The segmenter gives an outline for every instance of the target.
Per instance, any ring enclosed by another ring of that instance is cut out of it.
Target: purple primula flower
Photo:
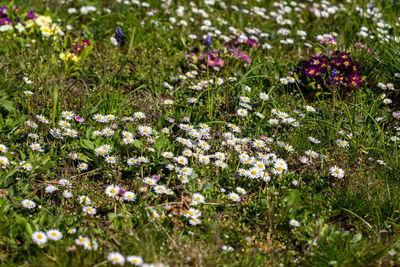
[[[223,67],[225,65],[225,61],[222,59],[218,59],[217,62],[217,64],[219,67]]]
[[[258,44],[256,40],[252,39],[247,39],[245,42],[249,44],[250,44],[251,47],[256,48],[258,47]]]
[[[309,76],[314,77],[318,75],[319,74],[319,70],[313,67],[310,68],[306,70],[306,75]]]
[[[8,11],[7,7],[0,7],[0,17],[3,17],[8,15]]]
[[[341,53],[339,56],[340,59],[344,60],[348,60],[349,58],[349,54],[347,53]]]
[[[236,58],[241,59],[242,59],[248,63],[249,65],[251,62],[251,61],[250,57],[246,54],[242,54],[240,55]]]
[[[6,17],[1,20],[1,25],[7,25],[12,24],[12,21]]]
[[[321,44],[326,45],[336,45],[336,40],[333,38],[329,37],[325,37],[319,40],[320,45]]]
[[[84,46],[90,46],[91,45],[89,41],[87,40],[82,40],[83,47]]]
[[[352,67],[351,62],[348,60],[347,60],[342,63],[344,68],[347,69]]]
[[[32,20],[35,19],[35,15],[33,11],[31,10],[27,13],[27,17]]]
[[[232,54],[233,56],[239,54],[239,50],[237,48],[233,48],[232,50]]]
[[[213,57],[208,56],[208,66],[213,66],[217,65],[217,59]]]

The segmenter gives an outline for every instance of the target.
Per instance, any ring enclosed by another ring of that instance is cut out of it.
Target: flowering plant
[[[79,71],[78,65],[89,56],[89,54],[92,49],[92,42],[86,39],[79,38],[72,34],[67,34],[64,39],[62,50],[59,55],[59,57],[62,61],[64,65],[64,68],[66,72],[66,76],[75,76]]]
[[[341,52],[337,50],[333,50],[326,53],[318,52],[310,59],[300,63],[294,72],[294,75],[299,86],[302,91],[308,93],[316,93],[319,95],[322,93],[328,94],[333,93],[339,93],[342,98],[346,94],[360,87],[364,80],[360,75],[358,64],[353,60],[348,52]]]
[[[189,58],[189,65],[195,65],[199,64],[200,68],[204,71],[207,67],[207,65],[217,71],[226,66],[227,62],[232,59],[238,63],[236,64],[243,65],[247,65],[251,64],[251,59],[248,54],[243,51],[239,50],[239,48],[233,47],[227,45],[223,45],[218,49],[213,49],[204,54],[200,54],[200,56],[190,55],[186,56]]]
[[[51,17],[38,14],[31,10],[27,11],[21,9],[17,6],[11,4],[7,7],[0,7],[0,32],[7,32],[23,34],[39,34],[45,39],[51,38],[56,39],[65,35],[58,24],[54,23]]]

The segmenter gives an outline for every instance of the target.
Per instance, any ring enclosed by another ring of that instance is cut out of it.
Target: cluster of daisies
[[[34,232],[31,236],[32,241],[37,244],[40,245],[46,244],[48,240],[55,241],[56,241],[60,240],[63,236],[61,232],[60,231],[55,229],[50,229],[52,230],[48,230],[45,234],[45,232],[38,231]]]
[[[136,266],[142,266],[146,267],[147,266],[151,266],[151,265],[143,263],[143,259],[141,257],[137,256],[123,256],[121,253],[117,252],[112,252],[108,254],[107,258],[110,263],[114,265],[124,265],[125,263],[126,262]]]
[[[43,154],[46,150],[46,146],[39,143],[39,134],[48,133],[57,141],[73,138],[77,140],[87,132],[83,129],[88,125],[96,128],[88,134],[93,138],[102,142],[91,150],[95,156],[90,155],[81,156],[86,152],[69,151],[68,156],[82,174],[89,170],[89,161],[100,159],[112,169],[118,164],[131,170],[140,165],[151,163],[150,153],[155,153],[155,149],[151,147],[162,133],[167,136],[174,133],[175,151],[162,150],[161,156],[166,162],[163,175],[144,175],[140,179],[159,199],[170,200],[178,197],[177,190],[192,181],[197,182],[196,171],[206,166],[223,170],[229,166],[237,165],[236,174],[250,183],[266,183],[290,170],[289,159],[297,152],[292,145],[275,137],[262,136],[251,138],[243,136],[245,122],[255,119],[263,121],[270,127],[300,127],[301,120],[319,113],[313,106],[303,105],[304,111],[286,111],[282,108],[268,108],[271,97],[266,89],[254,90],[249,85],[243,85],[245,91],[237,97],[239,107],[234,111],[237,122],[228,122],[220,135],[220,142],[214,142],[214,130],[206,123],[192,125],[188,119],[178,125],[178,129],[175,133],[170,126],[158,130],[142,123],[147,115],[140,111],[120,118],[113,114],[96,114],[86,121],[72,111],[63,111],[55,127],[51,127],[51,120],[39,114],[24,122],[29,132],[29,150]],[[166,23],[187,28],[192,24],[196,26],[197,32],[188,34],[189,39],[196,40],[198,36],[214,38],[224,43],[235,41],[241,44],[254,40],[250,45],[257,46],[257,42],[262,43],[262,49],[272,49],[267,42],[271,35],[258,28],[250,26],[240,29],[230,25],[226,19],[218,17],[214,20],[212,16],[212,8],[220,8],[275,22],[281,27],[272,36],[277,36],[281,44],[289,45],[294,44],[296,38],[306,46],[307,32],[297,29],[294,21],[304,22],[300,15],[304,10],[310,11],[314,16],[324,18],[335,16],[338,12],[347,10],[342,6],[334,6],[326,1],[310,5],[293,1],[289,3],[283,2],[272,4],[275,10],[268,13],[266,9],[261,7],[247,7],[246,1],[242,2],[240,7],[233,5],[228,6],[222,1],[205,0],[205,8],[200,8],[190,1],[190,7],[184,6],[172,7],[171,1],[163,1],[161,6],[169,16]],[[206,90],[212,86],[232,86],[237,77],[203,79],[197,71],[193,70],[174,76],[188,89],[187,104],[196,104]],[[81,193],[77,187],[75,199],[73,189],[73,180],[59,179],[56,184],[44,184],[44,191],[48,196],[62,190],[62,197],[68,199],[74,198],[79,204],[86,219],[90,219],[97,215],[96,205],[88,196]],[[21,32],[30,27],[38,27],[45,38],[64,35],[59,26],[49,17],[38,15],[24,25],[4,26],[0,28],[8,30],[16,29]],[[190,208],[174,215],[184,217],[189,225],[201,225],[202,205],[207,205],[205,196],[197,192],[191,192]],[[364,9],[356,7],[360,14],[372,20],[376,25],[379,39],[386,42],[392,40],[398,42],[399,38],[388,36],[391,26],[380,20],[381,14],[378,9]],[[106,186],[104,193],[110,198],[127,203],[134,202],[138,197],[136,193],[116,184]],[[32,171],[34,166],[27,158],[16,163],[7,157],[12,157],[6,145],[0,143],[0,165],[4,170],[14,164],[26,171]],[[32,234],[31,238],[34,243],[41,245],[62,239],[63,235],[59,230],[52,229],[45,232],[37,231]],[[116,265],[131,264],[145,266],[140,256],[125,256],[117,252],[111,252],[107,258],[110,263]],[[240,204],[247,193],[246,188],[236,187],[228,190],[220,188],[225,198],[234,203]],[[95,6],[69,7],[68,13],[77,16],[85,16],[91,14],[101,14]],[[146,10],[146,16],[153,18],[151,23],[158,23],[154,18],[157,13],[147,2],[117,0],[126,5],[135,5]],[[75,244],[87,250],[97,250],[99,245],[95,240],[79,235],[75,240]],[[301,163],[308,164],[317,158],[326,159],[326,156],[311,149],[298,153],[304,153],[299,159]],[[381,95],[382,102],[388,106],[393,103],[389,96],[391,92],[396,90],[393,83],[379,83],[378,87],[388,92]],[[345,177],[345,171],[331,161],[329,167],[325,170],[330,176],[341,179]],[[339,132],[343,137],[335,141],[338,147],[345,149],[349,147],[352,136]],[[144,139],[148,146],[143,153],[132,154],[135,142],[140,138]],[[323,43],[333,44],[336,33],[317,35],[317,40]],[[33,210],[37,209],[37,204],[28,198],[20,202],[23,208]],[[162,83],[172,97],[176,91],[175,80]],[[147,214],[153,221],[161,217],[156,208],[147,207]],[[363,38],[375,38],[368,27],[362,27],[359,34]],[[295,78],[289,76],[278,79],[282,85],[296,83]],[[175,101],[171,99],[164,99],[162,103],[173,108]],[[134,130],[119,127],[129,122],[137,126]],[[311,145],[321,143],[316,137],[308,136]],[[75,60],[74,55],[62,53],[61,58]],[[301,223],[291,218],[289,225],[299,227]],[[389,139],[393,142],[398,142],[398,136],[394,135]],[[130,153],[116,148],[120,146],[127,147]],[[74,235],[77,229],[71,228],[67,232]],[[32,84],[28,77],[24,77],[25,84]],[[34,95],[32,91],[24,91],[26,96]],[[118,46],[118,41],[113,37],[112,43]],[[73,26],[67,25],[66,29],[71,30]],[[378,160],[377,163],[384,165],[384,161]],[[393,132],[399,132],[400,128],[395,128]],[[234,250],[230,246],[223,250]],[[112,10],[104,9],[107,14]],[[396,74],[394,78],[399,78],[400,74]],[[171,124],[176,119],[170,118]],[[212,183],[214,178],[210,177]]]

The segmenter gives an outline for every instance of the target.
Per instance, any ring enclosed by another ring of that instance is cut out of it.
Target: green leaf
[[[0,129],[2,129],[5,123],[4,124],[4,120],[1,114],[0,115]]]
[[[91,43],[92,45],[90,46],[85,46],[82,50],[82,51],[79,56],[79,62],[81,62],[85,60],[89,55],[93,48],[93,41],[91,39]]]
[[[0,99],[1,106],[2,106],[9,112],[11,112],[13,109],[14,111],[13,102],[8,100],[2,99],[1,101]]]
[[[295,71],[294,73],[294,77],[296,81],[299,81],[299,78],[297,73]]]
[[[217,40],[215,41],[216,47],[217,50],[221,50],[222,46],[220,42]]]
[[[66,39],[65,37],[64,43],[63,45],[64,49],[71,48],[72,46],[72,41],[73,43],[72,38],[69,33],[68,35],[67,33]]]
[[[93,127],[91,125],[86,132],[86,136],[85,134],[86,139],[88,139],[89,140],[92,135],[93,131]]]
[[[360,233],[358,233],[354,235],[352,239],[352,242],[357,243],[362,239],[362,234]]]
[[[193,171],[191,175],[190,176],[191,179],[195,179],[199,176]]]
[[[33,233],[33,231],[31,225],[27,222],[25,222],[25,228],[27,232],[29,235],[30,237]]]
[[[43,170],[47,170],[54,166],[55,166],[55,162],[54,161],[51,161],[47,162],[45,165],[44,163]]]
[[[87,149],[92,150],[94,149],[94,143],[92,141],[85,139],[81,139],[81,146]]]
[[[296,190],[293,190],[287,198],[287,201],[288,205],[292,205],[296,206],[301,204],[301,197],[299,191],[295,189]]]
[[[46,224],[47,219],[47,215],[42,215],[42,216],[39,221],[39,225],[42,226],[44,226],[45,222]]]
[[[206,190],[211,190],[213,188],[213,184],[209,182],[203,184],[203,188],[201,189]]]
[[[141,149],[142,145],[142,142],[139,140],[135,140],[134,142],[134,146],[139,149]]]
[[[164,148],[165,149],[168,147],[169,143],[166,137],[164,136],[160,136],[157,140],[154,147],[156,151],[158,156],[160,155],[160,151]]]
[[[133,126],[129,123],[127,123],[126,126],[127,126],[127,130],[132,133],[136,132],[135,131]]]

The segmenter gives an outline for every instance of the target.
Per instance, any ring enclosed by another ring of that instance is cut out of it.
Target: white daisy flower
[[[20,203],[24,206],[23,207],[30,209],[34,209],[36,207],[36,203],[31,200],[27,199],[24,200]]]
[[[47,238],[50,240],[57,241],[61,239],[63,235],[62,234],[59,230],[53,229],[46,231]]]
[[[47,237],[45,233],[44,232],[36,231],[38,232],[34,232],[31,237],[32,241],[38,245],[41,245],[46,243],[47,241]]]
[[[125,259],[123,255],[118,252],[112,252],[108,254],[107,258],[110,263],[114,265],[120,264],[118,265],[124,265],[125,261]]]
[[[343,178],[345,173],[344,174],[344,170],[336,166],[334,166],[329,169],[331,177],[332,176],[338,178]]]

